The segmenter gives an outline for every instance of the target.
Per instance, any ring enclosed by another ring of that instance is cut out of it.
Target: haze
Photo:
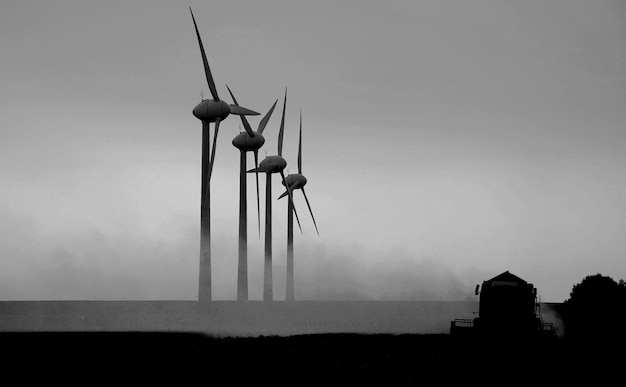
[[[300,299],[368,299],[461,300],[472,296],[474,284],[508,270],[536,285],[543,301],[561,302],[584,276],[597,273],[626,279],[626,135],[623,128],[626,121],[626,3],[619,1],[394,1],[191,2],[221,97],[226,97],[227,82],[243,105],[264,113],[289,86],[284,152],[292,173],[296,169],[298,110],[304,111],[303,168],[309,181],[307,191],[321,232],[318,238],[299,192],[295,198],[305,234],[295,234],[296,297]],[[187,3],[156,1],[33,1],[4,3],[0,9],[0,299],[196,299],[199,235],[201,127],[190,111],[208,92]],[[221,126],[212,185],[213,293],[216,299],[235,299],[236,286],[238,183],[238,151],[229,143],[239,131],[240,120],[230,116]],[[249,177],[249,227],[250,299],[261,299],[263,243],[257,236],[253,176]],[[274,205],[275,298],[284,298],[286,201]],[[262,155],[276,153],[279,113],[269,121]]]

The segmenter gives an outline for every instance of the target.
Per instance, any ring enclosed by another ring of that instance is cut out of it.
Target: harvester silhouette
[[[479,316],[473,319],[456,319],[451,322],[450,334],[454,336],[491,336],[524,337],[555,337],[555,332],[553,324],[543,322],[540,311],[540,305],[537,301],[537,289],[529,283],[507,271],[476,286],[475,294],[479,296]]]

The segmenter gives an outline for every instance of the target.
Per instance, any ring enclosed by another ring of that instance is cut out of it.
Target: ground
[[[0,333],[5,377],[17,376],[23,381],[39,379],[75,382],[135,379],[149,381],[170,379],[178,382],[190,378],[199,378],[206,384],[223,385],[225,380],[229,383],[252,382],[256,384],[340,384],[445,385],[460,384],[469,385],[490,384],[497,379],[497,385],[527,383],[538,385],[579,381],[583,379],[598,381],[616,372],[618,361],[603,348],[577,345],[562,339],[543,341],[512,342],[508,340],[482,341],[470,338],[456,339],[448,335],[365,335],[343,334],[245,338],[213,338],[205,335],[181,333],[108,333],[104,332]]]

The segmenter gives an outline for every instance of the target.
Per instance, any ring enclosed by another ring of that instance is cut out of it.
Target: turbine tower
[[[208,301],[212,300],[211,287],[211,251],[210,228],[210,181],[214,163],[216,143],[220,122],[232,114],[241,115],[258,115],[259,113],[234,105],[229,105],[219,98],[202,42],[193,13],[190,7],[192,18],[203,62],[207,82],[213,99],[203,99],[193,110],[193,115],[202,121],[203,134],[202,141],[202,173],[201,196],[201,217],[199,284],[198,297],[199,301]],[[212,150],[210,148],[209,139],[210,135],[209,131],[211,122],[215,123]]]
[[[266,173],[266,203],[265,226],[265,247],[264,270],[264,282],[263,301],[273,301],[272,265],[272,226],[271,175],[275,173],[280,173],[284,186],[289,187],[285,182],[285,176],[283,171],[288,164],[282,156],[282,151],[287,91],[285,89],[285,96],[278,141],[278,155],[268,156],[262,161],[258,167],[247,172],[262,172]],[[288,188],[287,193],[290,202],[292,202],[292,197],[291,192]],[[297,212],[294,206],[294,211],[299,227],[300,224]]]
[[[291,190],[292,196],[294,190],[299,189],[302,191],[318,235],[319,237],[319,232],[317,226],[304,186],[306,185],[307,181],[306,177],[302,174],[302,112],[300,112],[300,127],[298,153],[298,174],[290,174],[284,179],[283,184],[288,188],[286,192],[281,195],[278,199],[285,197]],[[286,285],[286,301],[293,301],[295,292],[294,281],[294,265],[293,242],[293,203],[291,199],[288,203],[287,242],[287,262]]]
[[[255,169],[258,168],[258,151],[266,141],[262,134],[269,120],[278,100],[276,100],[268,112],[260,121],[257,132],[252,131],[249,122],[245,116],[241,116],[242,123],[246,130],[235,137],[231,143],[240,150],[240,191],[239,214],[239,245],[238,266],[237,289],[237,301],[248,301],[247,244],[247,193],[246,154],[251,151],[254,153]],[[256,171],[257,211],[258,228],[260,238],[260,209],[259,188],[258,171]],[[233,93],[227,85],[228,90],[235,104],[239,105]]]

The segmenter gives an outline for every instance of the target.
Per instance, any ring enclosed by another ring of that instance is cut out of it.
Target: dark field
[[[459,339],[446,335],[370,335],[336,334],[246,338],[214,338],[199,334],[173,333],[38,332],[34,333],[1,333],[3,381],[16,376],[21,383],[36,380],[91,384],[103,380],[120,382],[129,380],[152,381],[174,380],[178,382],[199,378],[201,385],[236,385],[241,382],[252,382],[256,384],[374,384],[473,385],[483,384],[494,385],[559,385],[587,380],[595,384],[609,379],[622,365],[623,347],[612,348],[611,343],[582,345],[562,339],[535,341],[496,340],[487,342],[467,338]],[[609,348],[619,352],[608,353]]]

